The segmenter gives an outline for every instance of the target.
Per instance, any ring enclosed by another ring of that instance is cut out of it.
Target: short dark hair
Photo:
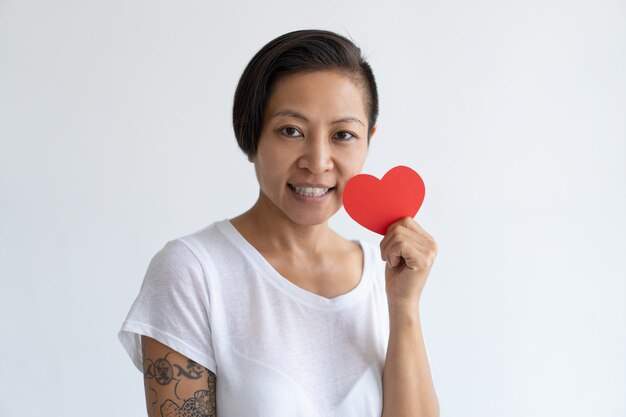
[[[350,40],[333,32],[322,30],[298,30],[281,35],[268,43],[256,53],[243,72],[235,92],[233,108],[233,128],[239,146],[246,155],[254,156],[257,150],[264,114],[272,88],[279,79],[293,73],[315,70],[338,70],[354,77],[365,92],[366,108],[368,115],[368,142],[378,115],[378,98],[377,87],[371,67],[361,54],[361,50]]]

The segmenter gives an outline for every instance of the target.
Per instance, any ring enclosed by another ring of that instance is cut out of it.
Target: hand
[[[412,309],[417,308],[421,294],[437,254],[438,247],[433,237],[410,217],[405,217],[390,226],[380,244],[382,259],[387,262],[386,271],[386,289],[389,306]]]

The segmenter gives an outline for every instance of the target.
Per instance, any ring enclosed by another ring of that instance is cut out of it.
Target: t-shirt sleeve
[[[142,360],[141,335],[149,336],[210,370],[216,374],[216,364],[211,339],[209,297],[207,282],[201,263],[188,246],[181,239],[169,241],[152,259],[146,273],[139,293],[118,335],[119,339],[137,368],[143,372]]]

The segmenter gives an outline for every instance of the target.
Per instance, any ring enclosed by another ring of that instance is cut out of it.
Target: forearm
[[[383,417],[439,417],[439,406],[432,379],[421,327],[419,309],[410,310],[390,307],[390,332],[383,374]]]

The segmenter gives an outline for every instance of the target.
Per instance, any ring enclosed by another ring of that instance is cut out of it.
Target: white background
[[[248,209],[258,194],[252,168],[236,145],[230,122],[233,92],[245,64],[265,43],[284,32],[304,28],[330,29],[352,37],[370,60],[379,84],[381,113],[365,172],[380,176],[399,163],[415,168],[425,180],[428,194],[416,220],[437,239],[440,249],[422,300],[423,327],[443,417],[626,417],[626,1],[597,0],[463,1],[317,1],[307,2],[0,0],[0,417],[61,416],[145,416],[142,379],[117,340],[117,332],[138,290],[150,259],[167,241]],[[380,237],[358,227],[342,210],[331,222],[347,237],[378,241]]]

